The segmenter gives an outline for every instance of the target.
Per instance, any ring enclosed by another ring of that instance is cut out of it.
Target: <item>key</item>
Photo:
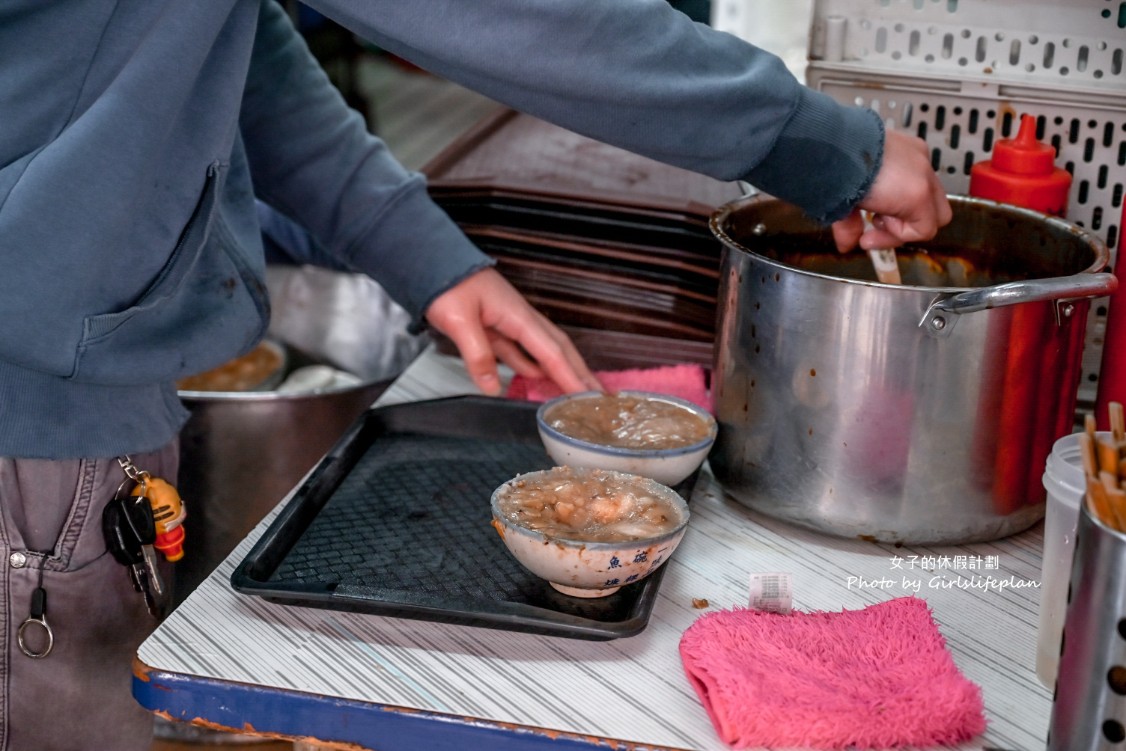
[[[121,506],[128,529],[140,553],[138,561],[134,552],[135,563],[130,567],[131,575],[138,584],[150,613],[159,619],[164,589],[162,580],[158,572],[153,544],[156,536],[154,517],[148,500],[143,494],[122,499]]]
[[[128,561],[127,565],[135,589],[143,594],[148,610],[156,617],[160,618],[160,601],[163,591],[162,581],[156,568],[151,542],[155,537],[151,513],[146,499],[142,496],[115,500],[114,504],[118,509],[118,527],[123,545],[121,549]]]
[[[116,560],[127,568],[134,588],[143,594],[148,609],[154,617],[160,618],[163,610],[164,586],[155,564],[155,555],[152,550],[152,543],[155,539],[155,526],[151,509],[145,496],[123,496],[120,491],[105,508],[102,519],[104,536],[109,550]]]
[[[142,492],[121,500],[131,528],[140,544],[144,567],[149,584],[156,598],[163,598],[164,590],[163,582],[157,567],[157,559],[154,546],[157,536],[155,517],[150,501],[144,494],[144,482],[140,486]]]
[[[138,592],[142,591],[144,576],[148,574],[143,565],[143,552],[141,546],[140,537],[134,529],[126,510],[125,502],[120,498],[115,498],[106,507],[103,513],[103,531],[108,549],[117,561],[127,567],[134,587]]]

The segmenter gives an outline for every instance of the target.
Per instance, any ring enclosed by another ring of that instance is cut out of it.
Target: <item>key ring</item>
[[[136,497],[146,497],[147,489],[148,485],[147,480],[150,476],[148,472],[142,471],[134,476],[128,477],[120,483],[115,493],[114,498],[125,498],[131,489],[126,487],[131,483],[140,486],[140,490]]]
[[[145,470],[139,469],[132,461],[130,455],[126,455],[117,458],[117,462],[127,478],[137,482],[144,482],[144,478],[148,477],[149,473]]]
[[[46,620],[47,594],[43,586],[43,578],[44,570],[41,566],[39,570],[39,578],[38,585],[32,594],[29,616],[20,625],[17,632],[17,642],[22,653],[26,656],[33,659],[40,659],[45,657],[51,652],[54,642],[53,631]],[[25,638],[25,631],[34,624],[40,626],[45,632],[47,640],[45,648],[40,652],[33,651],[27,644]]]
[[[26,656],[33,659],[39,659],[44,658],[52,651],[54,640],[53,632],[46,620],[44,616],[36,617],[30,616],[21,623],[18,629],[17,636],[18,645],[22,653]],[[44,631],[47,638],[47,642],[45,648],[40,652],[33,651],[27,644],[25,640],[25,631],[33,625],[39,625]]]

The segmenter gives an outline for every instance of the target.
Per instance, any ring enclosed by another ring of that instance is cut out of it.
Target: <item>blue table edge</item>
[[[636,751],[685,751],[671,747],[649,745],[414,709],[220,680],[155,669],[135,658],[133,669],[133,695],[141,706],[168,719],[220,730],[311,742],[349,743],[382,751],[415,751],[421,747],[433,751],[464,751],[477,748],[501,751],[542,751],[548,747],[562,751],[588,751],[601,748]]]

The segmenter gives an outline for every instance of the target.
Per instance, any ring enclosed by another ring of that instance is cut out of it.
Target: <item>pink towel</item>
[[[959,673],[924,599],[902,597],[854,611],[779,614],[746,609],[718,611],[701,616],[684,634],[679,647],[684,668],[722,740],[733,747],[864,749],[951,744],[967,740],[985,731],[981,689]]]
[[[629,390],[650,391],[684,399],[712,411],[712,400],[707,387],[706,371],[701,365],[681,364],[642,369],[632,369],[613,371],[599,371],[594,374],[608,391]],[[561,394],[560,389],[549,379],[528,379],[516,374],[512,380],[506,393],[509,398],[533,401],[545,401]]]

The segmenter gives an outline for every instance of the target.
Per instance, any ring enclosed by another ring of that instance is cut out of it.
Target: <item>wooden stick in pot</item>
[[[896,250],[892,249],[869,249],[868,253],[873,265],[878,281],[888,284],[901,284],[902,280],[897,261]],[[865,231],[873,229],[872,215],[866,211],[862,211],[861,215],[863,219]]]

